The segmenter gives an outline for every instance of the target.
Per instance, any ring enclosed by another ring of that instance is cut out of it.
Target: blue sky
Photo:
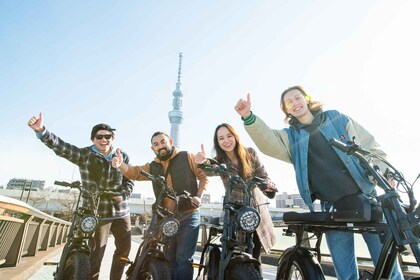
[[[171,131],[167,114],[172,108],[172,93],[176,84],[179,52],[183,52],[182,83],[184,121],[182,125],[181,148],[196,153],[202,142],[210,154],[214,129],[220,122],[228,122],[235,127],[246,145],[255,147],[243,128],[241,121],[233,108],[237,100],[251,93],[253,111],[274,128],[285,127],[279,105],[280,93],[289,86],[300,84],[307,88],[313,98],[325,103],[325,109],[337,109],[353,118],[372,132],[388,154],[390,160],[412,182],[420,171],[420,142],[418,98],[418,73],[420,42],[418,35],[420,1],[375,1],[367,0],[345,1],[220,1],[5,1],[0,1],[0,90],[2,130],[0,140],[2,151],[0,158],[0,185],[5,185],[13,177],[47,180],[47,186],[57,179],[64,180],[78,179],[78,173],[70,163],[58,157],[39,142],[26,124],[31,116],[43,112],[46,127],[66,141],[81,147],[91,144],[89,137],[92,126],[103,121],[117,128],[115,145],[129,153],[132,164],[144,164],[155,156],[150,148],[150,135],[157,130]],[[293,170],[290,165],[260,154],[261,158],[280,191],[297,192]],[[151,185],[137,183],[135,191],[151,196]],[[222,192],[216,180],[208,189],[218,197]]]

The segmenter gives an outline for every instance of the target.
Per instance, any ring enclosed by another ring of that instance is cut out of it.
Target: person
[[[111,197],[102,196],[100,199],[98,212],[99,222],[94,234],[94,241],[90,244],[92,249],[91,256],[91,271],[92,279],[98,279],[102,260],[110,233],[111,231],[115,239],[115,250],[113,256],[113,260],[110,272],[110,279],[113,280],[121,279],[125,267],[119,263],[120,258],[128,258],[131,247],[131,229],[130,214],[128,204],[128,200],[131,195],[134,183],[125,177],[121,176],[121,173],[111,165],[111,160],[116,154],[116,150],[112,145],[115,137],[114,133],[115,129],[106,124],[101,123],[94,126],[91,131],[91,139],[93,145],[81,148],[75,146],[65,142],[54,134],[45,128],[42,113],[37,116],[33,116],[28,122],[29,127],[35,131],[37,136],[46,146],[54,151],[57,155],[66,159],[77,165],[79,169],[83,188],[82,193],[82,200],[83,198],[83,191],[89,190],[98,191],[111,191],[117,194]],[[119,152],[125,163],[129,164],[129,156],[124,152]],[[90,202],[83,200],[83,206]]]
[[[270,179],[264,166],[262,165],[256,152],[253,148],[243,146],[237,133],[232,126],[226,123],[222,123],[216,127],[213,140],[215,155],[215,159],[207,159],[203,144],[200,151],[195,156],[195,160],[197,164],[226,164],[227,171],[238,174],[243,180],[249,180],[256,176],[266,180],[267,185],[265,190],[261,191],[258,187],[252,190],[253,199],[252,204],[260,213],[261,221],[253,237],[254,249],[253,247],[252,256],[261,262],[261,247],[268,254],[276,241],[274,230],[274,226],[268,209],[265,197],[274,198],[277,190],[274,183]],[[234,189],[231,194],[232,199],[237,199],[240,201],[243,196],[237,189]],[[221,176],[225,187],[228,182],[226,176]]]
[[[251,111],[251,101],[249,93],[246,100],[241,99],[236,103],[235,110],[242,118],[245,129],[259,149],[265,154],[286,162],[293,164],[299,191],[303,200],[310,210],[314,212],[313,201],[318,198],[324,211],[330,210],[332,203],[345,196],[360,193],[371,195],[375,193],[375,185],[368,178],[358,160],[332,147],[328,142],[330,138],[335,138],[345,142],[354,138],[360,142],[362,147],[385,157],[386,155],[371,134],[353,119],[335,110],[323,111],[321,102],[312,99],[301,86],[294,86],[285,90],[281,96],[281,109],[286,114],[285,121],[290,126],[281,130],[272,129]],[[327,245],[331,254],[338,279],[358,279],[358,272],[354,247],[354,234],[350,232],[326,231],[326,237]],[[382,247],[378,234],[364,233],[363,237],[367,245],[374,263],[376,264]],[[392,279],[403,279],[402,273],[397,263],[392,272]]]
[[[173,188],[177,196],[182,195],[185,190],[190,193],[195,204],[201,205],[201,197],[207,187],[208,179],[202,170],[197,167],[194,161],[194,155],[186,151],[181,151],[173,145],[172,139],[164,132],[158,131],[153,134],[151,138],[151,148],[154,152],[156,156],[152,162],[139,166],[131,166],[123,161],[120,154],[114,159],[112,163],[114,167],[119,169],[126,177],[135,180],[150,180],[141,174],[142,170],[156,176],[164,176],[168,187]],[[192,258],[195,252],[199,233],[200,215],[199,208],[188,210],[183,212],[179,211],[177,218],[181,224],[178,232],[173,241],[165,250],[165,254],[170,264],[171,273],[174,279],[192,279],[193,275]],[[153,183],[154,193],[157,198],[159,193],[157,184]],[[171,204],[166,207],[171,210]]]

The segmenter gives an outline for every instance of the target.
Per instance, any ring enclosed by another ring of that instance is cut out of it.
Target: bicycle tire
[[[144,264],[141,268],[138,276],[138,280],[171,280],[171,274],[169,268],[169,262],[161,259],[154,258],[150,258],[150,259],[145,260]]]
[[[229,265],[226,270],[226,275],[225,279],[234,280],[261,280],[263,279],[258,270],[252,263],[248,262],[234,262],[230,264]]]
[[[308,251],[304,253],[300,250],[296,251],[295,254],[291,255],[292,250],[283,253],[279,261],[277,273],[276,280],[325,280],[325,278],[321,268],[319,264],[313,261],[314,258],[312,253]],[[289,259],[291,257],[291,267],[287,277],[286,275],[288,271],[286,271]]]
[[[91,280],[91,266],[90,259],[88,253],[84,252],[76,252],[69,255],[66,261],[63,272],[63,280]]]

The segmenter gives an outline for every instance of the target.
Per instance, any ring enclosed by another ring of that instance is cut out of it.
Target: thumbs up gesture
[[[194,157],[195,161],[197,164],[201,164],[207,160],[205,151],[204,146],[205,145],[201,144],[201,151],[197,153]]]
[[[116,151],[116,156],[112,158],[112,165],[113,167],[118,169],[122,164],[123,162],[123,157],[119,148]]]
[[[41,132],[44,131],[43,118],[42,113],[40,113],[39,116],[33,116],[28,122],[28,126],[33,129],[33,130],[37,132]]]

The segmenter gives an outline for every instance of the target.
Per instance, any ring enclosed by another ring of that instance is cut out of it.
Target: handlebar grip
[[[80,189],[81,187],[81,182],[79,181],[75,181],[71,183],[66,182],[62,181],[54,181],[54,184],[57,185],[67,187],[73,188],[77,188]]]
[[[142,175],[150,179],[150,180],[154,180],[155,177],[149,173],[143,170],[141,170],[140,173]]]
[[[334,138],[331,138],[329,141],[330,144],[334,147],[346,153],[349,153],[351,150],[351,146],[348,145]]]
[[[65,186],[70,186],[70,184],[66,182],[62,181],[54,181],[55,186],[56,185]]]

